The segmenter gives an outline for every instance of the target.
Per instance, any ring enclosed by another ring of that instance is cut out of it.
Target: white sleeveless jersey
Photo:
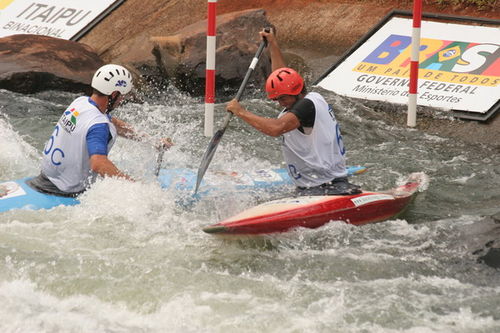
[[[347,176],[345,157],[345,151],[339,126],[335,118],[333,111],[322,96],[315,92],[311,92],[304,97],[314,102],[315,112],[315,119],[311,134],[305,134],[297,129],[288,132],[283,135],[282,149],[285,161],[288,167],[288,173],[296,185],[302,187],[310,187],[317,186],[330,181],[336,178]],[[280,117],[286,112],[284,111],[278,116]]]
[[[89,97],[83,96],[73,101],[60,118],[50,138],[44,147],[42,165],[42,171],[52,183],[58,187],[61,191],[72,193],[83,191],[88,185],[90,181],[90,159],[87,148],[86,137],[88,131],[91,126],[101,123],[108,123],[112,138],[108,144],[108,152],[114,144],[117,132],[115,127],[111,122],[107,115],[103,114],[95,105],[91,103]]]

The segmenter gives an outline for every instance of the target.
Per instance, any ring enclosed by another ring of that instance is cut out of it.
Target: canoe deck
[[[188,207],[195,203],[202,198],[212,194],[231,195],[234,191],[265,190],[270,190],[291,184],[286,169],[273,169],[250,172],[219,171],[208,173],[201,185],[200,189],[195,196],[193,192],[196,182],[197,174],[195,170],[183,168],[176,169],[161,169],[158,176],[158,182],[163,189],[176,191],[180,199],[176,202],[181,206]],[[26,182],[30,177],[20,179],[0,182],[0,213],[14,209],[28,209],[32,210],[43,209],[50,209],[60,205],[69,206],[79,204],[78,199],[42,193],[31,188]],[[348,168],[349,176],[365,172],[368,168],[361,166],[351,166]]]
[[[407,179],[404,184],[384,192],[372,192],[364,191],[360,194],[352,195],[315,196],[294,197],[276,200],[264,203],[246,210],[216,224],[205,227],[203,232],[219,234],[261,234],[283,232],[298,227],[317,228],[331,221],[343,221],[350,224],[359,225],[383,221],[397,216],[402,213],[422,186],[428,183],[428,177],[422,173],[413,173]]]

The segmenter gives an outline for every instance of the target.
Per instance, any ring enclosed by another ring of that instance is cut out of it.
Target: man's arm
[[[90,157],[90,169],[101,176],[117,177],[122,178],[133,181],[134,179],[122,172],[110,161],[106,155],[99,155],[95,154]]]
[[[111,120],[115,126],[117,130],[118,135],[123,136],[123,137],[137,141],[153,141],[150,135],[146,133],[140,133],[135,130],[131,125],[113,116]],[[151,143],[158,149],[167,149],[171,148],[174,144],[170,138],[163,138],[156,142]]]
[[[268,43],[268,49],[270,53],[272,69],[274,71],[280,68],[287,67],[284,58],[277,42],[276,37],[274,33],[274,29],[271,29],[271,32],[262,31],[259,33],[262,38],[266,38]]]
[[[269,118],[258,116],[247,110],[235,99],[232,99],[227,105],[226,109],[234,114],[264,134],[275,137],[279,136],[299,127],[300,126],[300,122],[298,118],[295,114],[288,112],[279,118]]]
[[[105,123],[101,123],[97,124],[94,124],[89,130],[86,136],[87,150],[90,157],[89,160],[90,167],[92,171],[102,176],[114,176],[132,180],[133,179],[119,170],[107,157],[108,151],[108,143],[110,139],[109,126]]]
[[[139,141],[140,140],[147,135],[143,134],[140,134],[135,131],[132,126],[125,122],[115,117],[112,117],[111,120],[112,122],[115,126],[117,130],[118,135],[131,139]]]

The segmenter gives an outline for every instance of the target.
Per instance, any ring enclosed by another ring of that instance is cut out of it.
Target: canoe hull
[[[365,192],[355,195],[327,196],[308,196],[276,200],[256,206],[216,224],[207,227],[203,229],[206,233],[227,234],[263,234],[281,232],[300,227],[311,228],[317,228],[331,221],[343,221],[350,224],[359,225],[383,221],[398,216],[406,209],[421,186],[428,182],[426,176],[420,172],[411,175],[404,184],[391,190],[383,192]]]
[[[57,196],[41,193],[33,189],[25,182],[33,177],[28,177],[26,178],[0,183],[0,213],[14,209],[28,209],[32,210],[45,209],[49,209],[60,205],[69,206],[79,204],[79,201],[75,198]]]
[[[226,195],[236,190],[240,191],[257,190],[270,190],[291,184],[290,180],[285,169],[260,170],[248,173],[228,172],[209,172],[202,183],[196,196],[192,195],[196,183],[197,171],[180,167],[179,169],[160,169],[158,180],[162,188],[188,194],[180,196],[183,200],[178,202],[181,206],[188,207],[204,196],[215,193]],[[69,206],[80,204],[76,198],[62,197],[38,192],[25,183],[32,177],[22,179],[0,182],[0,213],[14,209],[29,209],[33,210],[48,209],[62,205]],[[348,170],[350,175],[359,174],[366,171],[366,167],[358,166],[351,166]]]

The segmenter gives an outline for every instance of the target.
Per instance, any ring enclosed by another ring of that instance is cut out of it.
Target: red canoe
[[[331,221],[344,221],[351,224],[358,225],[382,221],[395,217],[402,213],[412,200],[416,193],[428,185],[428,177],[423,173],[412,173],[403,185],[384,192],[363,192],[356,195],[322,196],[308,196],[280,199],[258,205],[216,224],[205,227],[203,232],[218,234],[262,234],[286,231],[296,227],[317,228]]]

